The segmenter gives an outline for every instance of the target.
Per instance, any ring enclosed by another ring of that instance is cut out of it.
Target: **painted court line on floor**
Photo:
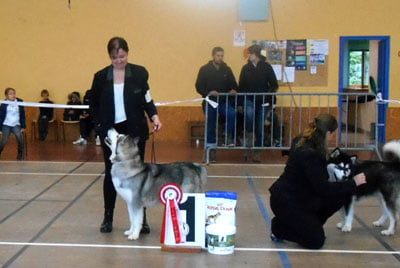
[[[0,175],[27,175],[46,176],[66,176],[64,175],[71,176],[104,176],[104,174],[102,173],[55,173],[57,172],[52,173],[34,172],[0,172]]]
[[[53,187],[59,183],[69,175],[67,174],[73,174],[71,173],[77,170],[83,165],[84,165],[84,162],[83,162],[79,164],[78,164],[67,173],[60,178],[59,178],[48,186],[43,190],[16,209],[2,219],[0,219],[0,224],[4,223],[6,221],[13,216],[26,207],[41,196],[48,191]]]
[[[36,241],[42,234],[46,232],[49,227],[56,221],[71,207],[93,186],[101,177],[99,176],[96,178],[90,183],[66,206],[54,217],[28,242],[31,243],[36,243],[33,241]],[[30,245],[25,245],[20,249],[19,249],[17,253],[10,258],[3,266],[4,268],[8,267],[16,260],[27,250]]]
[[[96,164],[100,164],[104,165],[104,163],[102,162],[96,162],[78,161],[55,161],[37,160],[25,160],[21,161],[17,160],[1,160],[0,163],[4,163],[23,164],[49,164],[47,163],[56,164],[76,164],[83,163]]]
[[[100,161],[60,161],[30,160],[21,161],[13,160],[1,160],[0,163],[26,164],[46,164],[50,163],[55,164],[72,164],[76,163],[95,164],[104,166],[104,162]],[[206,166],[218,167],[221,166],[236,166],[239,164],[244,167],[258,167],[262,166],[269,167],[284,167],[285,165],[286,164],[278,163],[274,164],[268,163],[261,163],[257,164],[251,163],[252,164],[240,163],[214,163],[209,165],[203,164],[205,163],[200,163],[201,165]],[[158,162],[158,164],[163,164],[168,163],[170,162]]]
[[[271,218],[269,214],[265,204],[258,191],[256,185],[255,187],[254,182],[252,176],[247,172],[246,171],[247,180],[250,190],[254,195],[260,212],[267,226],[270,226],[267,228],[270,228],[271,222]],[[281,262],[282,266],[285,268],[292,268],[292,265],[290,261],[289,257],[285,251],[276,251],[279,255]]]
[[[273,248],[245,248],[239,247],[234,249],[236,251],[251,252],[276,252],[299,253],[309,253],[332,254],[361,254],[384,255],[394,255],[392,254],[400,255],[400,251],[394,251],[372,250],[348,250],[326,249],[319,250],[297,249]],[[85,248],[113,248],[128,249],[151,250],[161,250],[161,246],[153,246],[133,245],[93,244],[66,243],[42,243],[34,242],[36,243],[26,242],[0,242],[0,246],[27,246],[46,247]]]
[[[26,175],[47,176],[62,176],[66,175],[71,176],[104,176],[104,173],[70,173],[72,174],[66,173],[53,173],[33,172],[0,172],[0,175]],[[209,175],[208,178],[239,178],[244,179],[248,178],[246,176],[234,175]],[[275,179],[279,177],[280,176],[252,176],[252,178],[257,179],[263,179],[261,178],[270,179]]]

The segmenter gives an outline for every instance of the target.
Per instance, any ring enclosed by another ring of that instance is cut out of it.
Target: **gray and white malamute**
[[[183,191],[191,193],[202,192],[207,180],[207,172],[205,168],[197,164],[180,162],[167,164],[148,164],[142,162],[139,153],[137,138],[133,138],[128,135],[119,134],[115,129],[109,129],[105,142],[112,152],[110,158],[112,165],[111,173],[114,186],[118,194],[126,201],[127,205],[130,223],[130,229],[124,232],[129,240],[135,240],[139,238],[139,234],[142,226],[143,216],[143,208],[153,206],[159,202],[159,193],[162,186],[168,183],[175,183],[181,186]]]
[[[342,181],[351,178],[360,173],[366,174],[366,183],[358,187],[354,196],[349,199],[347,204],[343,207],[343,221],[336,226],[344,232],[351,232],[352,224],[354,213],[354,202],[360,198],[372,195],[376,195],[379,199],[382,210],[382,215],[377,221],[373,222],[374,226],[381,227],[389,218],[389,225],[388,229],[381,231],[381,235],[393,235],[395,232],[396,223],[399,219],[400,205],[400,141],[391,141],[384,145],[383,150],[383,155],[384,161],[358,161],[356,156],[351,156],[337,148],[329,155],[328,163],[328,172],[330,176],[330,181]]]

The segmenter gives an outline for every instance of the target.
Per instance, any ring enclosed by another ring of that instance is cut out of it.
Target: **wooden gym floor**
[[[356,216],[352,233],[342,233],[334,227],[339,220],[339,214],[332,217],[325,226],[327,241],[322,251],[304,251],[292,243],[274,243],[269,238],[269,225],[272,214],[269,207],[268,188],[282,171],[285,159],[277,153],[263,152],[263,164],[237,164],[242,161],[241,153],[218,153],[219,163],[208,166],[209,178],[207,190],[225,190],[238,192],[236,250],[232,256],[216,256],[204,252],[197,254],[171,253],[161,252],[159,242],[162,212],[162,206],[155,207],[148,210],[148,217],[152,232],[148,235],[142,235],[138,241],[129,241],[122,235],[128,223],[126,207],[121,198],[117,199],[113,232],[109,234],[100,234],[99,227],[103,212],[102,190],[103,170],[101,150],[93,145],[81,146],[53,143],[37,143],[29,144],[28,161],[17,162],[13,160],[15,156],[15,146],[11,142],[3,153],[0,164],[0,264],[4,267],[245,267],[400,267],[400,241],[399,232],[391,237],[384,237],[379,234],[380,228],[374,228],[371,223],[380,216],[379,204],[374,198],[363,200],[356,206]],[[201,161],[202,153],[200,148],[193,148],[186,144],[156,144],[157,161],[162,162],[179,160]],[[150,147],[146,156],[150,158]],[[390,251],[396,251],[398,255],[393,255]]]

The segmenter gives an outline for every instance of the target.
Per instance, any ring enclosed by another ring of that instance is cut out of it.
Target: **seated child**
[[[43,142],[46,138],[48,134],[48,127],[49,121],[54,120],[54,109],[52,108],[39,107],[38,126],[39,136],[39,140]],[[46,103],[53,104],[53,103],[49,98],[49,93],[47,89],[42,89],[41,94],[42,100],[38,102],[41,103]]]

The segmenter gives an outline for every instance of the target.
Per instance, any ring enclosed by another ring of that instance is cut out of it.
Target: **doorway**
[[[388,99],[389,95],[389,73],[390,51],[390,36],[342,36],[340,40],[339,71],[339,93],[351,92],[354,93],[381,93],[383,99]],[[379,104],[377,108],[375,104],[374,98],[369,98],[364,100],[366,102],[358,104],[356,109],[364,109],[357,112],[364,118],[355,118],[359,122],[354,124],[362,127],[365,129],[355,129],[349,128],[353,131],[363,131],[370,132],[372,138],[382,144],[385,142],[386,132],[386,120],[387,104]],[[351,123],[351,105],[339,97],[338,109],[339,107],[339,120],[341,126],[345,121],[347,129]],[[343,139],[343,129],[339,128],[339,138]],[[375,126],[377,126],[377,132],[373,131]]]

